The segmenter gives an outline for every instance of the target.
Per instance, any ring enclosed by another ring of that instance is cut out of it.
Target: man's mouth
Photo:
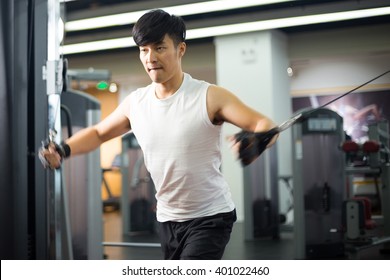
[[[154,71],[156,71],[162,69],[162,67],[149,67],[148,70],[149,72]]]

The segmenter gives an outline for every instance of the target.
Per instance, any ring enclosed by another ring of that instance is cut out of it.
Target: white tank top
[[[221,126],[212,124],[207,113],[206,97],[209,83],[197,80],[185,73],[182,85],[175,94],[165,99],[158,99],[155,94],[155,84],[134,91],[121,103],[120,110],[129,118],[132,129],[144,153],[145,165],[150,173],[156,188],[157,208],[157,220],[161,222],[170,221],[182,221],[232,211],[234,206],[229,188],[220,171],[221,163]]]

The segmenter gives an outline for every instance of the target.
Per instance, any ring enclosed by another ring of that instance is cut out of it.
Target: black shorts
[[[236,220],[236,213],[234,209],[233,211],[227,213],[223,213],[211,216],[199,218],[183,222],[164,222],[159,224],[161,244],[165,259],[177,260],[180,259],[201,259],[205,260],[220,259],[222,258],[225,248],[229,240],[233,225]]]

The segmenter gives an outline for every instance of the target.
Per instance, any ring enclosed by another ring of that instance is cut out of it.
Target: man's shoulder
[[[132,92],[131,93],[130,95],[136,97],[136,96],[139,97],[143,96],[149,92],[151,89],[152,91],[153,84],[151,84],[147,85],[148,86],[138,88]]]
[[[190,74],[186,73],[184,73],[185,77],[185,81],[187,82],[187,85],[200,87],[204,86],[208,87],[210,84],[210,83],[204,80],[199,79],[195,78],[193,78]]]

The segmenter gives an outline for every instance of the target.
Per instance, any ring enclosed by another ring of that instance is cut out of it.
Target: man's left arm
[[[209,87],[207,99],[207,104],[210,120],[215,123],[228,122],[244,130],[229,139],[233,142],[233,150],[237,151],[240,159],[243,165],[247,165],[257,158],[265,149],[271,147],[277,140],[278,134],[274,133],[272,129],[277,125],[268,117],[246,105],[237,97],[232,93],[224,88],[213,85]]]

